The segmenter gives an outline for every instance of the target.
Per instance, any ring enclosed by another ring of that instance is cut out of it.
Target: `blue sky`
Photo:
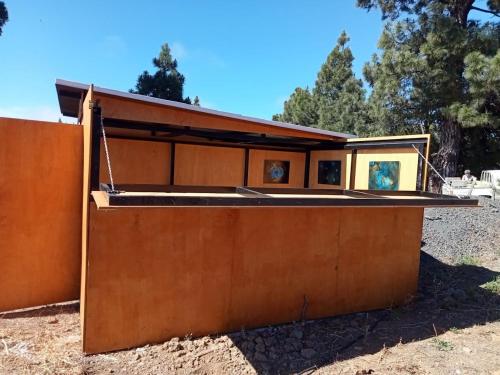
[[[0,116],[20,117],[56,120],[60,117],[54,83],[57,77],[124,91],[133,87],[139,73],[146,69],[152,70],[151,59],[158,54],[162,42],[168,42],[179,63],[179,70],[186,76],[185,95],[200,97],[201,106],[268,119],[274,114],[281,111],[283,102],[296,86],[312,86],[318,71],[343,29],[351,36],[350,45],[356,58],[354,63],[355,73],[360,77],[363,65],[376,50],[377,41],[383,26],[379,11],[368,12],[355,7],[355,0],[265,1],[200,1],[124,1],[5,0],[10,18],[0,39]]]

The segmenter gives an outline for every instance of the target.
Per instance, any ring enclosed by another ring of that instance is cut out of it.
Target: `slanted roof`
[[[352,138],[356,138],[355,135],[330,131],[299,125],[262,119],[210,109],[183,103],[120,91],[93,86],[94,93],[146,103],[148,103],[195,113],[215,116],[257,124],[279,129],[284,129],[295,130],[313,135],[321,135],[340,140]],[[56,79],[56,87],[61,113],[65,116],[74,117],[78,117],[80,102],[90,87],[90,85],[58,79]]]

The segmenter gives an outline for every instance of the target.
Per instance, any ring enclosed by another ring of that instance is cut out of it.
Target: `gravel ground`
[[[481,207],[477,208],[430,208],[425,210],[423,238],[423,250],[437,259],[454,263],[464,263],[473,262],[479,258],[494,258],[500,256],[500,199],[494,201],[486,198],[479,198]]]
[[[135,349],[84,357],[80,355],[78,306],[49,307],[26,312],[0,315],[0,374],[23,373],[146,374],[332,374],[493,374],[500,375],[500,201],[481,200],[481,208],[447,209],[427,209],[425,213],[419,289],[414,299],[403,307],[238,332],[225,335],[196,338],[175,338],[160,345],[149,345]]]

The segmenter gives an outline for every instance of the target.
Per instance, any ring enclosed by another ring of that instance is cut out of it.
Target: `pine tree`
[[[364,128],[364,91],[362,87],[362,81],[357,79],[352,70],[352,65],[354,58],[350,49],[347,45],[349,41],[349,37],[344,30],[338,39],[337,44],[319,71],[313,93],[318,109],[318,127],[326,129],[350,133],[357,133]]]
[[[183,87],[185,78],[177,69],[177,61],[172,57],[170,49],[166,42],[161,48],[159,56],[153,59],[153,64],[157,69],[155,73],[151,74],[146,70],[138,77],[135,89],[130,90],[130,92],[149,96],[191,104],[191,99],[183,97]]]
[[[438,152],[434,156],[434,161],[443,176],[457,176],[462,134],[465,126],[478,126],[492,120],[496,115],[491,114],[479,116],[482,99],[477,99],[485,92],[473,91],[473,83],[465,76],[466,58],[470,53],[477,52],[489,57],[497,52],[500,39],[498,23],[481,23],[468,19],[471,11],[482,11],[497,17],[500,5],[497,0],[488,1],[486,9],[475,6],[475,0],[357,0],[358,6],[369,10],[380,6],[383,19],[389,19],[379,43],[382,53],[365,66],[365,77],[372,88],[368,106],[370,118],[374,125],[372,131],[393,134],[413,132],[418,129],[424,132],[435,131],[439,142]]]
[[[308,88],[304,89],[297,87],[294,92],[287,101],[284,102],[284,109],[283,114],[274,115],[272,120],[291,123],[306,126],[316,126],[318,118],[316,105]]]
[[[2,34],[2,28],[9,19],[8,15],[8,11],[5,5],[4,1],[0,1],[0,37]]]
[[[273,116],[273,119],[302,125],[319,127],[325,129],[348,133],[362,134],[366,133],[365,113],[365,93],[362,87],[362,81],[357,79],[352,70],[353,54],[347,45],[349,38],[346,33],[342,32],[335,47],[318,73],[316,83],[312,93],[308,89],[296,88],[294,92],[284,104],[284,113]]]

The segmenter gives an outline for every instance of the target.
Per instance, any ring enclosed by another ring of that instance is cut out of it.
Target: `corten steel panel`
[[[241,148],[215,147],[194,145],[176,144],[175,149],[175,171],[174,184],[179,185],[225,186],[242,186],[244,181],[244,160],[245,150]]]
[[[161,142],[152,142],[107,138],[108,147],[114,182],[116,184],[156,184],[165,185],[169,184],[170,172],[170,144]],[[110,183],[108,168],[103,140],[101,138],[100,167],[100,182],[106,183]]]
[[[91,147],[92,135],[92,129],[93,111],[90,104],[93,100],[93,86],[91,86],[84,99],[82,110],[83,146],[83,169],[82,194],[80,199],[82,210],[82,224],[80,230],[81,247],[80,251],[81,255],[81,263],[80,308],[80,319],[81,331],[84,332],[84,324],[83,313],[85,310],[85,301],[83,297],[86,288],[85,281],[86,283],[87,257],[88,237],[90,184]]]
[[[179,108],[167,107],[124,98],[119,98],[96,92],[94,96],[99,102],[103,110],[103,116],[106,118],[125,119],[126,120],[161,123],[173,125],[190,126],[198,128],[213,129],[247,132],[283,136],[289,136],[302,137],[319,140],[332,140],[345,139],[341,136],[335,136],[309,132],[306,126],[304,130],[298,129],[292,129],[267,125],[260,123],[248,121],[205,113],[188,111]]]
[[[299,188],[304,187],[305,163],[306,156],[304,152],[269,151],[265,150],[250,150],[249,155],[248,185],[256,187],[282,187]],[[289,180],[288,184],[276,183],[264,183],[264,164],[265,160],[290,161]]]
[[[14,119],[0,118],[0,311],[22,308],[51,303],[79,299],[81,257],[82,177],[82,126]]]
[[[374,309],[404,302],[416,289],[423,209],[419,208],[248,208],[194,207],[97,209],[91,203],[89,243],[86,280],[83,343],[85,353],[97,353],[162,341],[174,336],[199,335],[229,331],[249,327],[300,320],[306,299],[305,319],[317,318],[355,311]]]

